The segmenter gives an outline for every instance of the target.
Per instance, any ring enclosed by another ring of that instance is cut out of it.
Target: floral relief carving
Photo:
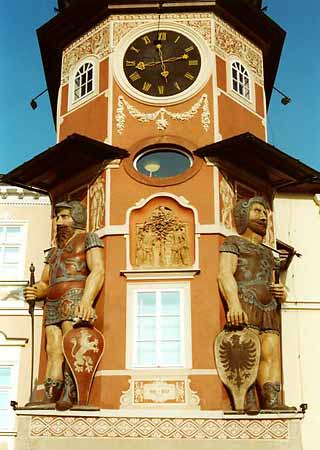
[[[169,123],[168,119],[164,116],[167,116],[173,120],[187,121],[193,118],[201,108],[201,124],[206,132],[209,130],[210,124],[210,113],[207,94],[203,94],[200,98],[189,110],[179,113],[174,113],[167,110],[166,108],[162,107],[153,113],[144,113],[140,111],[135,107],[125,100],[123,96],[119,96],[115,121],[116,119],[116,126],[118,134],[122,134],[125,127],[126,119],[125,108],[130,116],[136,119],[140,122],[147,123],[155,121],[159,131],[163,131],[168,127]]]
[[[181,221],[176,217],[171,209],[163,206],[158,206],[152,213],[150,217],[146,219],[144,223],[136,225],[136,259],[135,263],[136,267],[152,268],[157,267],[185,267],[190,266],[191,262],[189,242],[189,229],[188,224]]]
[[[222,52],[223,56],[228,55],[233,55],[238,57],[248,64],[250,68],[256,75],[261,83],[263,79],[263,71],[262,52],[256,47],[220,19],[216,18],[215,29],[215,42],[216,50]]]
[[[162,21],[164,22],[169,21],[183,24],[188,26],[200,34],[210,46],[212,41],[211,24],[210,19],[212,18],[212,14],[203,14],[162,14]],[[139,15],[138,20],[136,15],[112,16],[110,19],[114,21],[113,36],[113,46],[116,46],[125,35],[132,30],[142,25],[154,22],[156,27],[158,24],[158,14],[151,14],[149,15]]]
[[[227,181],[225,177],[222,177],[220,184],[221,206],[221,222],[225,227],[229,229],[233,229],[233,210],[235,202],[235,193],[233,188],[231,184]]]
[[[105,21],[103,23],[84,35],[65,50],[63,54],[62,65],[62,83],[66,83],[68,80],[70,72],[74,66],[76,64],[83,58],[87,56],[93,55],[101,59],[105,57],[109,54],[109,28]]]

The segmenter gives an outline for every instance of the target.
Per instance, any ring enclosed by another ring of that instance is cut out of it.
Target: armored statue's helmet
[[[267,209],[269,209],[268,203],[263,197],[257,196],[249,199],[243,199],[238,201],[234,209],[234,215],[237,232],[240,234],[243,234],[247,228],[249,219],[249,214],[251,207],[254,203],[258,203],[262,205]]]
[[[63,208],[72,210],[71,211],[71,216],[73,220],[74,224],[73,223],[74,228],[81,229],[86,229],[86,222],[87,218],[86,209],[84,205],[81,202],[77,201],[69,201],[67,202],[61,202],[56,204],[55,207],[55,212],[56,214],[58,210]]]

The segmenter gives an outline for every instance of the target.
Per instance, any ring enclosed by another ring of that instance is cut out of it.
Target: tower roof
[[[62,53],[65,48],[91,28],[112,14],[122,15],[120,14],[159,13],[159,1],[133,0],[77,0],[59,0],[60,12],[52,19],[37,30],[39,43],[54,119],[56,115],[57,99],[60,81]],[[262,0],[204,0],[200,1],[176,0],[167,0],[162,3],[161,12],[214,12],[260,48],[263,53],[266,96],[267,104],[269,103],[284,41],[285,33],[279,26],[261,11]]]

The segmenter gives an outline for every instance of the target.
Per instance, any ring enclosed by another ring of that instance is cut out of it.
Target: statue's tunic
[[[58,324],[67,320],[72,320],[75,316],[77,305],[81,299],[85,284],[89,271],[86,262],[86,252],[91,249],[97,247],[103,247],[103,243],[95,233],[80,232],[75,234],[64,248],[52,248],[49,252],[45,261],[50,267],[49,290],[48,288],[45,310],[45,325],[49,325]]]
[[[269,331],[280,332],[280,320],[279,307],[277,302],[272,295],[270,289],[270,285],[273,281],[273,270],[275,266],[275,262],[271,250],[259,244],[255,244],[239,236],[231,236],[226,238],[219,252],[226,252],[235,254],[238,258],[237,268],[234,276],[237,282],[239,299],[242,307],[248,316],[248,325],[263,331]]]

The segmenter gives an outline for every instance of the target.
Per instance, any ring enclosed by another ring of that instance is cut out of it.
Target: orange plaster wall
[[[89,402],[90,405],[99,406],[100,408],[111,409],[119,409],[120,405],[120,398],[123,392],[129,390],[129,383],[128,381],[130,377],[124,376],[104,376],[102,377],[95,377],[93,384]]]
[[[178,196],[182,196],[190,202],[190,206],[194,206],[198,209],[200,223],[214,223],[213,186],[213,169],[209,166],[203,165],[200,171],[193,177],[181,184],[159,188],[143,184],[135,180],[129,176],[122,166],[118,169],[111,170],[111,196],[110,200],[111,204],[110,209],[111,225],[117,225],[125,223],[127,209],[135,205],[136,202],[153,194],[160,192],[167,192]]]
[[[106,349],[99,366],[99,370],[110,369],[125,369],[126,326],[126,279],[120,275],[120,271],[125,269],[125,257],[126,253],[125,244],[125,240],[123,236],[110,236],[104,240],[105,250],[106,274],[104,290],[105,294],[104,299],[100,299],[97,309],[97,315],[103,317],[103,331],[106,341]]]
[[[216,56],[216,62],[217,80],[217,84],[219,88],[224,90],[225,91],[227,90],[227,86],[226,69],[226,62],[220,58],[221,57]]]
[[[106,60],[101,61],[99,68],[99,79],[100,83],[99,90],[100,93],[104,91],[108,88],[108,71],[109,63],[108,59],[104,59]]]
[[[218,98],[219,110],[219,122],[220,132],[223,139],[238,135],[245,132],[250,132],[261,139],[265,140],[265,128],[262,123],[262,119],[258,117],[245,108],[222,93]]]
[[[60,142],[68,136],[74,133],[78,133],[103,142],[107,136],[107,122],[108,100],[103,94],[89,101],[82,106],[74,110],[65,117],[60,127]]]
[[[191,389],[197,392],[200,398],[200,404],[201,410],[231,410],[231,404],[226,390],[219,379],[218,375],[199,376],[195,376],[193,375],[189,377],[191,380]]]
[[[67,113],[68,109],[68,89],[69,91],[68,85],[64,85],[61,90],[61,108],[60,112],[61,116]]]
[[[169,120],[166,130],[158,130],[155,120],[148,123],[143,123],[132,117],[124,105],[124,112],[126,119],[124,129],[121,135],[118,133],[115,119],[113,125],[113,145],[125,149],[129,149],[137,142],[150,137],[161,137],[166,134],[173,136],[186,138],[190,141],[192,148],[199,148],[209,143],[213,142],[213,111],[212,84],[210,80],[204,89],[188,101],[170,106],[165,106],[165,109],[173,113],[180,113],[188,111],[200,98],[203,93],[207,93],[208,97],[211,122],[209,129],[205,131],[201,123],[201,118],[202,108],[199,109],[197,114],[191,119],[185,121],[172,119],[165,115],[165,119]],[[161,106],[145,105],[134,100],[121,91],[116,82],[114,82],[114,97],[113,112],[117,110],[118,95],[122,95],[127,102],[138,110],[143,113],[153,113],[159,110]],[[175,144],[174,140],[171,144]]]
[[[192,350],[193,360],[193,368],[200,369],[215,368],[213,349],[213,344],[216,336],[221,330],[224,324],[224,319],[223,308],[220,296],[217,282],[220,241],[220,237],[216,235],[201,235],[200,242],[200,274],[193,279],[191,285],[192,311],[192,338],[193,346]]]
[[[256,106],[256,113],[264,117],[265,116],[264,97],[264,91],[262,87],[257,84],[255,84],[255,88]]]

